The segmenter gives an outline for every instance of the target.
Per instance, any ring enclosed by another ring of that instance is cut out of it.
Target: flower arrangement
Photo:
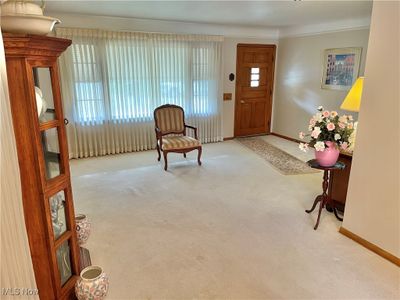
[[[351,115],[345,115],[339,116],[336,111],[326,111],[322,106],[318,106],[318,111],[310,120],[308,130],[311,133],[307,134],[300,132],[298,137],[303,140],[305,137],[310,136],[311,138],[309,143],[300,143],[299,148],[306,153],[309,147],[314,147],[316,151],[324,151],[327,146],[325,142],[332,142],[338,148],[344,151],[349,151],[350,145],[350,141],[354,128],[353,119]]]

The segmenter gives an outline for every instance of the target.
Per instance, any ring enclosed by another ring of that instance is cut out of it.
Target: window
[[[196,115],[217,114],[219,66],[212,62],[216,55],[213,42],[164,41],[157,43],[151,40],[135,40],[128,42],[119,39],[115,39],[93,44],[73,44],[74,81],[76,104],[76,111],[79,121],[85,122],[110,120],[114,121],[123,120],[152,119],[154,107],[164,104],[175,104],[183,107],[187,116]]]
[[[102,79],[100,75],[100,68],[96,56],[95,47],[92,45],[86,44],[72,45],[72,58],[74,66],[74,76],[75,80],[74,83],[76,103],[76,113],[79,120],[87,122],[88,121],[93,121],[97,119],[104,119],[104,109],[103,86]]]
[[[260,68],[251,68],[250,81],[250,86],[253,87],[257,87],[259,86],[260,74]]]

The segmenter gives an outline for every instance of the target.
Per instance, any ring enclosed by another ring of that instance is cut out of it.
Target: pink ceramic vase
[[[322,151],[315,151],[315,157],[320,166],[326,167],[330,167],[334,165],[337,161],[339,156],[339,150],[334,142],[329,141],[325,142],[325,143],[327,147]]]

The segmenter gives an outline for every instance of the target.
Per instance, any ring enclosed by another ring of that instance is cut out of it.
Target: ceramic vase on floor
[[[326,148],[322,151],[315,151],[315,157],[320,166],[327,167],[333,166],[337,162],[339,155],[339,150],[336,145],[335,143],[329,141],[325,142],[326,146]]]
[[[75,285],[75,293],[78,299],[79,300],[101,300],[105,298],[107,294],[109,284],[109,280],[107,275],[100,266],[89,266],[81,271],[80,276]]]
[[[76,230],[78,241],[78,243],[80,246],[86,243],[89,237],[91,229],[91,224],[88,219],[86,215],[82,214],[78,214],[75,218],[76,226]]]

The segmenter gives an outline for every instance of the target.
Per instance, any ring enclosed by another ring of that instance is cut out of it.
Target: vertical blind
[[[153,112],[156,107],[165,104],[176,104],[184,107],[187,123],[198,127],[199,137],[202,142],[213,142],[222,140],[221,94],[222,38],[217,36],[167,34],[128,32],[115,32],[100,30],[59,28],[56,32],[57,36],[72,39],[72,45],[60,58],[61,85],[65,112],[71,123],[67,127],[70,155],[75,158],[151,149],[155,147]]]

